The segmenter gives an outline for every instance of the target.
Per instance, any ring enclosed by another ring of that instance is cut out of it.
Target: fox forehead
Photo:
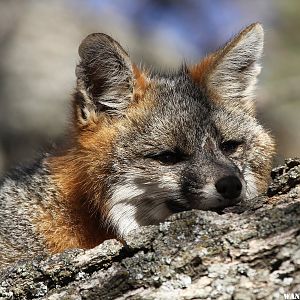
[[[191,117],[197,108],[197,112],[203,111],[205,112],[212,105],[206,94],[204,89],[202,89],[200,85],[196,84],[192,78],[187,71],[184,69],[173,75],[165,76],[161,76],[157,75],[150,79],[151,84],[144,97],[151,95],[156,103],[156,107],[162,111],[168,112],[169,109],[171,113],[179,113],[177,112],[188,113]]]
[[[206,92],[204,88],[195,83],[187,72],[182,70],[176,74],[167,76],[161,76],[157,75],[150,78],[150,83],[141,100],[141,104],[129,110],[128,117],[130,124],[126,124],[124,132],[126,138],[130,143],[145,144],[152,144],[163,147],[179,147],[188,151],[189,146],[193,147],[197,144],[201,143],[208,135],[214,138],[242,138],[246,133],[249,137],[250,126],[255,126],[255,119],[249,115],[245,114],[240,107],[229,106],[231,104],[223,105],[213,100]],[[152,103],[145,107],[143,102]]]
[[[122,126],[124,134],[132,135],[132,140],[145,137],[149,140],[156,141],[158,145],[161,144],[166,147],[180,146],[178,143],[185,145],[196,142],[194,140],[200,140],[202,134],[208,130],[214,131],[214,127],[210,116],[213,110],[213,104],[205,94],[205,91],[195,84],[188,74],[181,73],[167,77],[156,76],[150,79],[150,83],[139,104],[128,111],[127,115],[126,126]],[[146,107],[144,103],[148,104]]]

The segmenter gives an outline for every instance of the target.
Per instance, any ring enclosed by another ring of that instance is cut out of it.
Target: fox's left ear
[[[253,94],[258,75],[261,69],[259,62],[263,52],[263,41],[264,35],[262,27],[258,22],[247,27],[221,49],[205,58],[198,64],[191,68],[190,72],[194,80],[207,90],[210,95],[218,101],[235,101],[235,105],[242,105],[249,113],[253,113],[254,109],[253,100]]]

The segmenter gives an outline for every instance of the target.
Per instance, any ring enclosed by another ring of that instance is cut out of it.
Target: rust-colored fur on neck
[[[105,180],[110,161],[110,154],[113,142],[117,133],[117,123],[124,123],[124,120],[113,119],[103,114],[95,114],[91,115],[87,123],[83,124],[79,122],[78,108],[76,102],[76,94],[74,94],[73,119],[72,138],[73,142],[68,149],[48,158],[47,161],[53,180],[61,194],[61,199],[57,200],[58,204],[44,210],[40,214],[37,229],[45,238],[49,249],[53,252],[59,252],[69,248],[92,248],[109,238],[116,238],[116,236],[105,227],[103,217],[107,215],[105,208],[106,186]],[[136,100],[131,108],[136,114],[139,106],[144,107],[143,95],[148,85],[146,76],[134,65],[135,83],[134,94]]]
[[[79,135],[74,137],[75,141],[71,148],[47,159],[52,178],[61,194],[61,199],[57,200],[58,204],[42,212],[40,218],[40,224],[37,229],[44,236],[51,251],[58,252],[68,248],[92,248],[113,235],[104,228],[101,214],[105,214],[104,196],[105,182],[109,159],[108,158],[115,133],[112,127],[105,126],[108,120],[104,118],[83,128]]]

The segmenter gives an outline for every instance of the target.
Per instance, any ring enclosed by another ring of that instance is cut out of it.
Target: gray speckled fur
[[[51,182],[47,168],[43,164],[43,159],[30,168],[16,169],[12,174],[8,176],[1,182],[0,191],[0,263],[8,263],[22,258],[31,257],[37,253],[47,253],[42,241],[42,237],[36,235],[32,222],[36,216],[37,207],[46,206],[51,200],[55,200],[57,196],[54,186]]]

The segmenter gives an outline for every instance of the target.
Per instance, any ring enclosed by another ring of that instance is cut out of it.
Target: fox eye
[[[229,141],[222,142],[220,146],[221,151],[225,154],[228,155],[230,155],[236,152],[239,146],[243,144],[243,141],[237,140],[227,140]]]
[[[159,153],[146,155],[146,158],[150,158],[159,162],[165,165],[173,165],[183,160],[182,156],[178,153],[170,151],[164,151]]]

